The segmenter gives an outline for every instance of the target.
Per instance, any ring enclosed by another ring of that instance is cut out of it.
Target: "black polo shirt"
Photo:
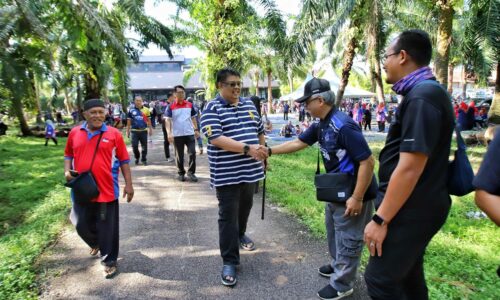
[[[425,80],[414,87],[405,95],[397,110],[394,120],[389,129],[385,145],[379,156],[379,190],[376,203],[377,209],[385,195],[390,178],[398,163],[401,152],[408,152],[412,153],[419,152],[427,155],[428,159],[425,167],[414,189],[396,217],[426,217],[439,216],[448,212],[451,201],[447,190],[448,167],[451,139],[454,128],[454,114],[448,93],[434,80]]]

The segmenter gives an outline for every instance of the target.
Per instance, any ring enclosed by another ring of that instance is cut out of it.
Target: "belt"
[[[131,129],[131,131],[147,131],[147,128],[142,128],[144,129]]]

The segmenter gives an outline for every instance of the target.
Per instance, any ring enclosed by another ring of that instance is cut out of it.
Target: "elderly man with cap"
[[[318,142],[323,159],[323,163],[327,173],[347,173],[354,176],[355,183],[351,197],[343,202],[327,202],[325,208],[325,219],[329,251],[332,258],[331,262],[318,269],[320,275],[330,279],[330,283],[320,290],[317,295],[322,299],[340,299],[353,293],[353,287],[363,247],[363,231],[365,226],[369,221],[373,212],[373,201],[374,196],[367,192],[376,190],[376,182],[373,178],[374,159],[358,125],[349,117],[335,107],[335,94],[331,91],[329,82],[323,79],[313,78],[305,85],[304,96],[295,101],[304,104],[307,111],[315,118],[319,118],[319,122],[314,123],[302,133],[296,139],[268,149],[268,155],[291,153],[305,148]]]
[[[100,192],[97,198],[86,204],[81,204],[74,201],[71,214],[71,219],[76,228],[78,234],[90,248],[90,256],[96,256],[100,251],[101,262],[104,266],[105,277],[110,278],[116,274],[119,245],[119,211],[118,204],[119,194],[118,177],[120,168],[125,180],[124,195],[130,203],[134,194],[129,163],[129,157],[121,132],[113,127],[109,127],[104,124],[106,113],[104,102],[98,99],[92,99],[84,102],[84,115],[86,122],[73,128],[69,134],[65,150],[64,173],[67,181],[71,180],[80,173],[91,170]]]

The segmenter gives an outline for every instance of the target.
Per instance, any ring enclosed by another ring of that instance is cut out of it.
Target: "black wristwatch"
[[[270,146],[268,149],[268,156],[270,157],[272,154],[272,150]]]
[[[243,150],[244,155],[248,155],[248,153],[250,150],[250,146],[248,145],[244,145]]]
[[[372,220],[376,223],[381,226],[387,225],[387,224],[384,219],[379,216],[380,215],[374,214],[372,218]]]

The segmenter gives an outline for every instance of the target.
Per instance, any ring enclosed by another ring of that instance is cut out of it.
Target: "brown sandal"
[[[94,247],[96,248],[91,248],[89,254],[92,256],[96,256],[99,252],[100,248],[99,250],[99,247]]]
[[[115,266],[105,266],[104,271],[106,280],[107,279],[109,279],[113,277],[117,274],[117,267]]]

